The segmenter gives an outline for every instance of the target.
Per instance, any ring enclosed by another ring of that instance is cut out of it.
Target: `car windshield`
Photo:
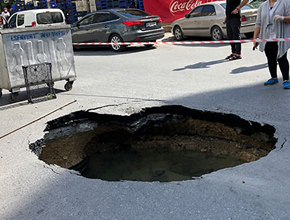
[[[248,5],[243,6],[242,9],[243,10],[253,9],[254,7],[250,5],[246,4]],[[226,8],[226,3],[222,3],[221,5],[225,10]]]
[[[151,15],[143,11],[135,10],[118,10],[117,12],[122,15],[126,17],[131,18],[142,17],[151,16]]]
[[[41,13],[37,14],[37,23],[40,24],[46,24],[59,23],[63,22],[63,18],[61,13],[59,12],[47,12],[45,13]]]

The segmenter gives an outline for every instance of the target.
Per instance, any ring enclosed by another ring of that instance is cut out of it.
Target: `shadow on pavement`
[[[194,64],[186,66],[182,68],[175,69],[172,71],[181,71],[187,69],[195,69],[206,68],[210,68],[210,66],[226,62],[235,62],[233,61],[226,60],[224,59],[220,59],[220,60],[205,62],[201,62]],[[254,66],[244,67],[240,67],[232,70],[231,73],[232,74],[236,74],[241,73],[258,70],[261,69],[267,68],[268,65],[265,63],[266,64],[252,65]]]
[[[27,92],[25,91],[20,91],[19,94],[13,102],[11,99],[11,94],[9,93],[4,93],[0,100],[0,110],[4,110],[18,107],[31,104],[31,103],[28,102]],[[32,91],[34,95],[33,96],[33,103],[38,103],[51,100],[52,98],[48,96],[48,92],[49,92],[48,88],[43,88]],[[66,92],[65,90],[62,90],[54,88],[56,94]]]
[[[231,73],[232,74],[237,74],[246,72],[253,71],[266,68],[268,67],[268,64],[266,63],[262,64],[256,65],[245,67],[240,67],[232,70]]]
[[[76,51],[74,51],[74,56],[110,56],[114,55],[114,56],[126,54],[144,52],[144,51],[153,50],[157,48],[155,46],[151,47],[147,47],[142,45],[141,46],[135,45],[132,46],[128,46],[124,51],[120,52],[115,52],[110,49],[109,46],[84,46],[80,49]]]
[[[230,62],[224,59],[222,59],[220,60],[205,62],[201,62],[191,65],[186,66],[182,68],[175,69],[172,71],[181,71],[187,69],[193,69],[206,68],[210,68],[210,66],[218,64],[225,62]]]

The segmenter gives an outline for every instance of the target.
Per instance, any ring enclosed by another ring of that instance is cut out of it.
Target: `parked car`
[[[175,21],[171,24],[171,30],[176,40],[181,40],[184,38],[191,36],[195,36],[210,37],[214,40],[221,40],[227,37],[226,28],[226,16],[225,12],[226,6],[226,1],[217,1],[203,4],[196,7],[188,14],[186,14],[184,18],[179,19]],[[246,5],[241,8],[241,34],[245,34],[249,38],[253,36],[254,28],[257,15],[257,8],[255,8],[250,5]]]
[[[19,11],[15,13],[9,18],[8,23],[8,27],[11,28],[20,28],[33,27],[45,26],[62,25],[66,25],[65,18],[63,11],[59,9],[35,9],[33,10]]]
[[[72,42],[75,43],[108,42],[114,43],[121,42],[154,42],[158,39],[163,38],[164,34],[164,29],[163,29],[160,17],[148,14],[148,13],[138,9],[107,9],[105,10],[99,10],[95,12],[90,13],[77,22],[72,26]],[[122,45],[115,44],[110,46],[113,51],[121,51],[125,49],[127,45]],[[150,47],[155,44],[154,43],[150,44],[144,45]],[[74,45],[75,49],[78,48]]]

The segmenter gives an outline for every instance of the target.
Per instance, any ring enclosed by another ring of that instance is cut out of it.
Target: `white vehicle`
[[[59,25],[66,25],[65,18],[63,11],[59,9],[34,9],[36,10],[32,10],[20,11],[15,13],[9,18],[8,23],[8,27],[11,28],[17,28],[36,27],[48,26]]]

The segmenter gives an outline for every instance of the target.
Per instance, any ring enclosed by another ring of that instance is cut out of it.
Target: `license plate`
[[[156,22],[148,22],[147,24],[146,22],[146,27],[156,27],[157,26]]]

